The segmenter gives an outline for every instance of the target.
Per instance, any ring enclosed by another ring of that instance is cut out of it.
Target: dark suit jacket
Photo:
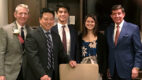
[[[141,68],[142,60],[142,45],[140,41],[140,34],[138,26],[131,23],[129,23],[125,21],[124,22],[124,23],[119,36],[117,45],[115,46],[113,38],[114,30],[114,24],[113,24],[109,27],[108,27],[106,35],[107,39],[107,41],[109,49],[109,66],[111,75],[113,76],[114,72],[114,68],[116,67],[117,72],[120,77],[123,78],[131,78],[131,71],[133,67],[136,67]]]
[[[73,25],[68,25],[70,32],[71,41],[70,45],[71,43],[70,52],[70,57],[72,60],[76,60],[77,62],[77,60],[76,56],[78,52],[77,43],[78,43],[77,40],[78,36],[77,38],[78,33],[77,35],[77,30],[75,29]],[[58,32],[58,28],[57,25],[53,27],[52,30],[53,31],[59,34]]]
[[[99,33],[97,35],[98,39],[97,40],[96,50],[97,56],[97,60],[99,67],[99,71],[100,73],[105,75],[107,72],[107,61],[108,63],[107,59],[108,55],[108,51],[107,46],[106,39],[103,34]],[[80,34],[78,39],[80,40],[78,40],[79,42],[80,55],[78,56],[80,60],[79,61],[81,62],[83,58],[82,55],[82,48],[81,50],[82,46],[82,40],[83,42],[82,38],[82,34]]]
[[[51,74],[50,74],[50,70],[47,69],[48,56],[47,49],[47,41],[44,33],[41,27],[39,27],[36,29],[31,31],[27,36],[27,38],[25,44],[25,55],[24,59],[28,60],[27,61],[27,63],[23,65],[26,65],[24,69],[26,73],[24,77],[25,79],[26,80],[39,80],[43,75],[47,74],[48,75],[53,75]],[[59,75],[58,77],[59,69],[59,64],[62,63],[67,63],[69,60],[66,54],[64,53],[63,46],[60,39],[59,35],[51,31],[52,38],[53,42],[53,46],[54,62],[55,80],[59,80]]]

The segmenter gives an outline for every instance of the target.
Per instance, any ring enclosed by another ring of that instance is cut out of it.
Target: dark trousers
[[[108,80],[107,74],[103,74],[102,79],[103,80]]]
[[[112,80],[131,80],[133,79],[128,79],[120,78],[120,76],[118,75],[116,67],[115,68],[114,73],[112,77]]]
[[[51,78],[51,80],[55,80],[55,71],[52,69],[51,69],[47,71],[48,76],[52,77]]]
[[[55,80],[55,71],[53,71],[52,75],[51,80]]]
[[[23,78],[22,69],[21,67],[21,69],[18,76],[16,80],[25,80]]]

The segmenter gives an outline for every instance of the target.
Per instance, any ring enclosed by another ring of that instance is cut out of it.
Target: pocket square
[[[127,39],[128,35],[127,34],[122,36],[125,38],[126,37]]]

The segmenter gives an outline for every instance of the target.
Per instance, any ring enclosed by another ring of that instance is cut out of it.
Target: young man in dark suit
[[[124,20],[125,14],[124,8],[120,5],[114,5],[112,8],[112,12],[110,16],[114,22],[113,24],[108,27],[106,37],[107,35],[107,40],[109,51],[109,68],[110,74],[112,78],[112,80],[129,80],[134,79],[139,76],[138,75],[139,69],[141,68],[142,62],[142,45],[140,39],[140,32],[138,26],[134,24],[127,22]]]
[[[40,26],[36,29],[30,32],[27,36],[26,42],[25,45],[25,54],[27,62],[25,69],[26,75],[24,76],[25,80],[59,80],[59,64],[62,63],[68,63],[72,66],[70,67],[75,67],[76,63],[75,61],[70,61],[67,55],[65,54],[64,49],[59,36],[58,34],[50,30],[54,24],[54,12],[52,10],[45,8],[41,10],[39,21],[40,22]]]
[[[53,31],[59,34],[62,42],[64,46],[64,49],[69,57],[73,60],[79,61],[76,59],[78,59],[77,56],[78,51],[77,48],[78,50],[77,45],[77,29],[76,31],[75,26],[71,25],[68,24],[69,14],[70,8],[66,5],[63,3],[59,3],[57,6],[56,12],[57,14],[58,20],[57,25],[52,28]]]

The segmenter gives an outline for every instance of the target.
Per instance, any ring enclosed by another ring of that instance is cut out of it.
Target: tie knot
[[[62,28],[65,28],[65,25],[63,25]]]
[[[25,27],[21,27],[22,31],[24,28]]]
[[[119,28],[119,25],[115,26],[118,28]]]
[[[116,29],[119,29],[119,25],[118,26],[117,24]]]
[[[46,32],[47,35],[51,34],[51,32],[47,31],[49,32]]]

